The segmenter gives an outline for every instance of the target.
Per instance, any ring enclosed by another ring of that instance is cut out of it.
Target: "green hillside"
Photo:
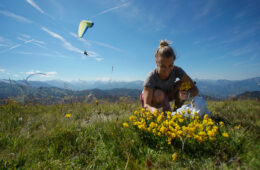
[[[49,105],[33,104],[19,105],[17,102],[9,100],[7,104],[0,106],[0,169],[102,169],[204,169],[259,169],[260,165],[260,142],[259,138],[260,126],[260,102],[251,100],[233,101],[208,101],[208,108],[213,114],[212,118],[215,123],[224,122],[224,126],[220,130],[228,133],[229,137],[225,138],[220,135],[213,141],[198,142],[187,139],[184,149],[177,138],[173,140],[169,145],[166,137],[162,136],[158,137],[134,127],[130,122],[129,118],[138,108],[140,104],[136,102],[131,102],[124,98],[116,103],[100,102],[90,104],[73,102],[70,104],[53,104]],[[177,155],[176,160],[172,160],[173,152]],[[128,123],[129,127],[123,127],[124,122]]]

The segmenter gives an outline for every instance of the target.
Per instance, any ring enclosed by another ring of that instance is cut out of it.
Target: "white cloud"
[[[70,31],[70,35],[71,35],[76,38],[80,41],[84,43],[85,45],[90,46],[91,46],[91,43],[93,43],[100,46],[112,49],[116,51],[123,52],[124,52],[122,49],[115,47],[112,45],[105,43],[91,40],[87,41],[87,40],[83,38],[79,38],[75,33],[71,32]]]
[[[2,14],[6,16],[14,19],[20,22],[28,23],[32,23],[32,21],[26,18],[15,14],[11,12],[7,11],[0,10],[0,14]]]
[[[12,46],[7,49],[0,51],[0,53],[2,53],[10,51],[23,45],[29,43],[33,41],[33,39],[29,40],[23,41],[25,42],[21,44],[17,44]]]
[[[124,3],[120,5],[115,6],[115,7],[110,8],[98,13],[99,14],[94,15],[88,18],[93,18],[97,16],[102,15],[109,12],[119,9],[123,7],[125,7],[129,5],[131,3],[128,2],[126,3]]]
[[[4,73],[5,71],[5,69],[1,69],[0,67],[0,73]]]
[[[47,75],[56,75],[58,73],[56,72],[47,72]]]
[[[199,19],[208,15],[211,11],[214,4],[214,0],[207,0],[207,4],[206,2],[204,6],[203,5],[198,8],[199,10],[198,14],[196,16],[195,14],[195,19]]]
[[[96,78],[95,81],[98,81],[107,82],[111,81],[111,78],[109,77],[98,77],[100,78]]]
[[[72,45],[61,36],[58,34],[51,31],[44,27],[41,28],[41,29],[46,32],[53,37],[62,41],[64,47],[68,50],[82,54],[84,53],[79,49],[75,47]]]
[[[87,40],[83,38],[79,38],[75,33],[71,32],[70,31],[70,35],[71,35],[76,38],[87,46],[91,46],[91,45]]]
[[[47,43],[43,42],[45,41],[41,41],[34,39],[32,39],[31,36],[23,34],[20,35],[23,37],[17,37],[17,39],[23,41],[24,42],[26,42],[29,43],[27,42],[29,37],[31,39],[30,43],[31,43],[39,47],[46,49],[46,47],[42,45]],[[24,37],[26,38],[23,38]]]
[[[26,34],[19,34],[23,37],[29,39],[31,38],[31,36]]]
[[[91,40],[90,42],[92,42],[100,46],[101,46],[115,50],[115,51],[124,52],[122,49],[115,47],[112,45],[105,43]]]
[[[41,73],[40,72],[39,70],[35,71],[31,70],[33,71],[29,71],[25,73],[28,75],[35,74],[37,73]]]
[[[12,42],[11,44],[11,41],[5,38],[0,36],[0,46],[6,47],[11,46]]]
[[[64,58],[72,58],[70,56],[66,56],[57,52],[51,53],[37,53],[29,52],[21,51],[16,53],[26,55],[41,56],[51,57]]]
[[[53,37],[62,41],[64,47],[68,50],[82,54],[82,57],[80,58],[84,59],[88,57],[92,58],[98,61],[99,61],[103,60],[104,59],[97,56],[101,56],[100,55],[93,51],[88,51],[88,56],[85,56],[83,53],[83,51],[75,47],[68,42],[68,41],[58,34],[51,31],[44,27],[41,28],[41,29],[46,32]],[[76,36],[72,33],[69,33],[73,36]]]
[[[27,2],[37,10],[43,14],[44,14],[44,11],[33,1],[35,0],[26,0]]]

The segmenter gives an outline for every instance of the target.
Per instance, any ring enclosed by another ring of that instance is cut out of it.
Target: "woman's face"
[[[159,73],[159,77],[164,80],[167,79],[168,79],[168,78],[174,67],[173,58],[173,57],[168,58],[160,56],[159,56],[157,61],[156,61],[158,73]]]

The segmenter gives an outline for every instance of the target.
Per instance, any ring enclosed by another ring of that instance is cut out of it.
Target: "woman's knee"
[[[165,98],[165,94],[162,90],[156,89],[155,91],[154,89],[153,102],[154,103],[159,104],[163,103]]]

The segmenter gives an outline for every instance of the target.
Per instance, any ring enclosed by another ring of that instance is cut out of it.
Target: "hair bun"
[[[165,40],[161,40],[160,43],[160,47],[169,46],[171,43],[169,41]]]

